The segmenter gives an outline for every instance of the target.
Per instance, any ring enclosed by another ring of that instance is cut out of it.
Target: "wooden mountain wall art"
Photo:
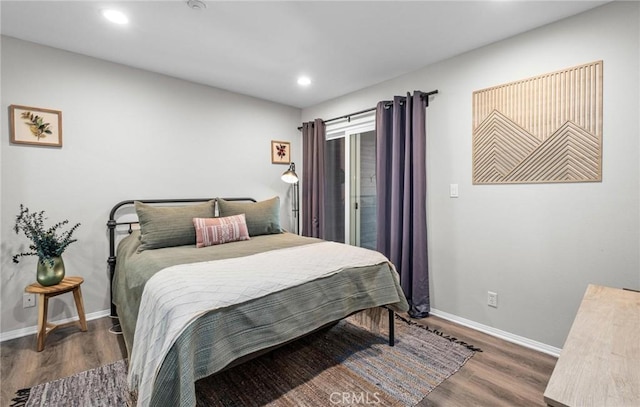
[[[602,123],[603,61],[587,64],[539,76],[473,92],[473,184],[536,183],[597,182],[602,180]]]

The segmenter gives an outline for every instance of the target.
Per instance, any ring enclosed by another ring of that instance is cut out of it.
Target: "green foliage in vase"
[[[28,120],[25,124],[29,125],[29,128],[33,135],[38,139],[46,137],[47,134],[52,134],[52,132],[49,127],[50,127],[50,123],[44,123],[44,118],[34,114],[28,111],[21,113],[21,118]]]
[[[53,267],[53,258],[61,255],[69,245],[78,239],[72,239],[73,232],[81,225],[78,223],[65,232],[61,232],[59,229],[70,222],[67,220],[61,221],[46,229],[44,225],[45,216],[44,211],[36,212],[31,212],[21,204],[20,207],[20,213],[16,217],[16,222],[13,228],[17,235],[21,230],[27,238],[31,240],[29,248],[32,251],[15,254],[12,259],[14,263],[19,263],[19,258],[25,256],[37,256],[42,263],[46,261]]]

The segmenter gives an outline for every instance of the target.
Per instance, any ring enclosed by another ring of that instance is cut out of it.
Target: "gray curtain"
[[[377,178],[377,249],[391,260],[400,274],[401,285],[410,305],[409,314],[416,319],[429,316],[430,306],[427,252],[426,196],[426,133],[425,128],[426,102],[422,92],[415,91],[413,95],[408,94],[404,97],[394,97],[393,102],[379,102],[376,108]]]
[[[316,119],[315,121],[303,123],[302,130],[303,162],[302,191],[302,235],[305,236],[324,238],[324,210],[325,188],[325,156],[324,151],[326,127],[322,119]]]

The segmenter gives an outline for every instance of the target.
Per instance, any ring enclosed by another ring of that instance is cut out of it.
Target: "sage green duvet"
[[[399,312],[406,311],[408,306],[398,282],[397,274],[388,263],[350,269],[253,300],[209,312],[191,323],[173,344],[156,378],[151,406],[195,406],[195,381],[219,371],[234,361],[261,350],[287,342],[360,310],[385,305]],[[118,244],[116,269],[113,284],[113,300],[116,305],[128,352],[132,350],[136,324],[139,306],[146,281],[159,271],[173,265],[199,262],[245,256],[271,250],[319,242],[319,240],[286,233],[253,237],[249,240],[202,248],[191,246],[172,247],[138,252],[140,242],[137,230]]]

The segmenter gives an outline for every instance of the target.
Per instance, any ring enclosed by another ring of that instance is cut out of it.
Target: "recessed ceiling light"
[[[311,80],[309,77],[305,76],[302,76],[298,78],[297,83],[301,86],[308,86],[311,84]]]
[[[105,18],[114,23],[117,24],[123,25],[128,23],[128,19],[126,15],[123,13],[117,10],[109,9],[104,9],[106,10],[102,10],[102,14]]]

